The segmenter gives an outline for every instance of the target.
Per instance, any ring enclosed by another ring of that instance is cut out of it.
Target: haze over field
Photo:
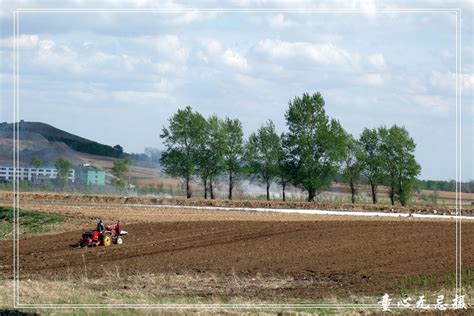
[[[159,132],[176,109],[189,105],[206,116],[214,113],[241,119],[246,137],[268,119],[273,119],[279,132],[285,131],[284,114],[288,107],[288,101],[303,93],[321,91],[329,115],[340,120],[343,126],[357,137],[364,127],[398,124],[406,127],[417,144],[416,156],[422,167],[421,179],[455,179],[456,115],[455,107],[456,39],[456,14],[452,12],[379,12],[377,8],[394,9],[393,3],[369,1],[362,4],[352,1],[339,1],[336,6],[363,10],[351,13],[319,12],[154,12],[26,12],[20,14],[20,117],[28,121],[41,121],[78,135],[110,145],[121,144],[126,152],[143,152],[145,147],[162,147]],[[467,2],[396,2],[397,7],[425,8],[462,7],[462,67],[460,79],[462,90],[462,144],[463,151],[462,180],[474,179],[473,164],[473,43],[472,7]],[[0,17],[1,121],[12,121],[12,15],[6,10]],[[139,5],[130,3],[131,8],[186,9],[199,5],[204,9],[213,3],[144,2]],[[24,1],[22,7],[56,7],[60,2]],[[294,6],[303,8],[332,7],[330,1],[312,5],[302,1]],[[275,4],[263,3],[253,8],[286,9]],[[72,9],[92,7],[85,2],[70,3]],[[253,5],[233,3],[228,6],[236,9],[247,8]],[[103,6],[114,6],[114,2],[104,2]]]

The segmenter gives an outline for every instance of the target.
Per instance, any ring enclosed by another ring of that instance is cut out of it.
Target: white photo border
[[[276,9],[200,9],[196,8],[180,9],[133,9],[119,8],[115,9],[99,8],[70,9],[64,8],[47,8],[41,9],[19,8],[13,11],[13,139],[13,164],[14,168],[13,191],[13,300],[13,308],[56,309],[72,308],[93,309],[135,308],[148,309],[263,309],[269,310],[280,309],[334,308],[351,309],[381,309],[380,304],[24,304],[20,303],[19,286],[19,197],[19,181],[16,171],[19,167],[19,106],[20,102],[19,93],[20,78],[19,73],[19,49],[18,45],[20,13],[95,13],[100,12],[155,13],[211,12],[216,13],[365,13],[363,9]],[[417,13],[456,13],[456,19],[456,150],[456,250],[456,286],[454,290],[454,296],[462,296],[461,225],[461,213],[462,209],[461,198],[461,88],[460,80],[461,60],[461,8],[403,8],[391,9],[375,8],[374,12]],[[390,306],[390,309],[411,309],[408,307]]]

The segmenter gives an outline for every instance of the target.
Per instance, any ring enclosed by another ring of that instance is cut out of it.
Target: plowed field
[[[273,297],[277,296],[307,298],[354,294],[378,295],[384,292],[399,290],[400,280],[408,276],[429,276],[441,282],[446,276],[455,273],[455,221],[416,220],[412,219],[379,219],[337,218],[313,216],[215,211],[194,211],[139,209],[124,206],[124,211],[117,206],[115,210],[107,209],[106,221],[121,218],[125,229],[130,232],[123,245],[84,249],[75,249],[69,246],[79,239],[85,221],[94,225],[91,207],[69,206],[52,206],[55,212],[71,215],[76,213],[78,219],[77,224],[68,224],[66,232],[40,235],[21,239],[19,244],[20,254],[20,279],[50,278],[61,279],[80,277],[99,278],[117,270],[122,275],[135,275],[147,273],[199,273],[220,276],[239,275],[243,277],[264,276],[291,278],[295,281],[291,287],[270,289],[256,294],[262,297]],[[474,268],[474,223],[462,223],[462,259],[464,267]],[[11,276],[12,241],[0,241],[0,272],[5,277]],[[41,209],[49,208],[42,204]]]

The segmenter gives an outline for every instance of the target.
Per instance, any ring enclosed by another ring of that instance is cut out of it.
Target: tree
[[[222,172],[223,168],[223,159],[224,140],[222,126],[222,122],[216,115],[212,115],[207,121],[205,127],[205,133],[198,152],[198,172],[203,182],[204,190],[204,198],[207,199],[209,190],[211,199],[214,199],[214,190],[213,185],[215,181]]]
[[[206,121],[202,115],[197,112],[193,112],[191,107],[187,106],[185,109],[177,111],[169,121],[171,125],[167,128],[163,127],[161,137],[166,148],[165,152],[162,155],[160,161],[166,173],[174,177],[182,177],[186,184],[186,197],[191,199],[192,193],[190,186],[190,182],[193,176],[196,172],[197,159],[199,150],[204,138]]]
[[[30,164],[31,165],[37,169],[43,165],[43,160],[37,156],[35,155],[33,155]]]
[[[30,164],[31,165],[36,169],[40,168],[43,164],[43,160],[37,156],[35,155],[33,155]],[[37,179],[37,172],[33,180],[33,182],[36,183]]]
[[[349,184],[351,192],[351,199],[352,203],[355,203],[355,196],[357,192],[357,182],[359,181],[360,177],[363,167],[363,154],[361,146],[353,137],[351,134],[347,134],[345,143],[346,149],[346,154],[343,163],[342,175],[345,181]]]
[[[282,200],[286,202],[286,186],[290,183],[291,179],[292,170],[290,160],[289,162],[289,157],[283,146],[284,140],[285,135],[283,133],[280,137],[280,142],[282,146],[280,147],[279,151],[278,166],[278,170],[276,179],[277,183],[282,186]]]
[[[297,97],[291,102],[289,102],[289,108],[285,115],[289,131],[285,136],[284,145],[289,156],[289,162],[292,169],[292,182],[303,189],[308,191],[308,201],[313,201],[318,192],[329,185],[333,176],[337,171],[345,149],[343,145],[344,141],[345,133],[339,122],[327,116],[324,109],[325,102],[321,94],[318,92],[312,95],[305,93],[301,98]]]
[[[70,169],[70,162],[66,159],[62,157],[60,157],[55,161],[55,166],[57,170],[57,177],[60,184],[63,185],[65,184],[68,178],[69,173]]]
[[[229,180],[229,189],[228,198],[232,201],[232,193],[236,181],[236,177],[242,170],[242,160],[244,152],[243,138],[243,134],[241,122],[237,119],[226,118],[222,124],[223,140],[223,164],[225,172],[228,174]]]
[[[123,147],[117,144],[118,145],[116,145],[112,148],[117,152],[117,156],[120,157],[122,156],[123,152]]]
[[[271,183],[279,173],[279,165],[281,150],[281,141],[279,135],[275,132],[275,127],[272,121],[268,121],[266,124],[259,128],[257,132],[250,135],[246,148],[245,158],[251,173],[257,175],[260,181],[266,184],[266,195],[268,202],[270,199],[270,195],[269,191]]]
[[[113,164],[112,173],[112,174],[115,178],[112,182],[114,186],[120,189],[124,189],[127,185],[127,181],[128,173],[130,162],[128,159],[121,159],[119,160],[115,160]]]
[[[414,140],[410,137],[408,132],[405,128],[395,125],[388,129],[380,128],[379,133],[382,139],[382,149],[386,171],[390,188],[390,195],[392,206],[397,198],[404,207],[408,203],[416,184],[416,177],[421,173],[421,167],[417,162],[415,158],[414,153],[416,146]]]
[[[160,161],[161,156],[161,152],[159,149],[150,147],[146,147],[144,151],[145,155],[148,156],[149,160],[154,163],[159,163]]]
[[[385,175],[383,165],[382,143],[377,129],[371,129],[365,128],[360,136],[359,141],[362,147],[362,162],[363,166],[362,173],[368,180],[371,187],[373,205],[377,203],[377,188],[382,182]]]

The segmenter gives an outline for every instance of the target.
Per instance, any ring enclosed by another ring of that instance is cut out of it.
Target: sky
[[[456,79],[457,15],[451,9],[459,9],[461,13],[460,49],[461,67],[458,77],[462,92],[460,113],[461,179],[474,179],[473,123],[474,119],[474,46],[473,3],[468,1],[301,1],[289,3],[270,1],[211,2],[142,1],[0,1],[0,121],[13,121],[13,11],[18,8],[31,10],[19,12],[19,111],[21,120],[44,122],[86,138],[110,145],[120,144],[128,152],[143,152],[145,147],[163,148],[159,135],[173,113],[188,105],[205,116],[214,115],[241,119],[246,137],[271,118],[280,133],[286,131],[284,115],[291,100],[305,93],[321,92],[325,100],[327,115],[339,120],[345,129],[357,138],[365,127],[404,125],[417,144],[416,157],[422,167],[420,179],[456,179]]]

